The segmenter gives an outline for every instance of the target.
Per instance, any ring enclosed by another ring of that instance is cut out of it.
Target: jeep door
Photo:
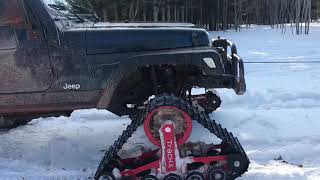
[[[44,38],[41,26],[36,24],[31,25],[25,5],[23,0],[0,0],[0,94],[7,94],[24,92],[39,92],[47,90],[51,84],[51,73],[50,60],[49,60],[47,44]]]

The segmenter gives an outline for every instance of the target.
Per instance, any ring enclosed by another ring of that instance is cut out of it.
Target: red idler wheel
[[[159,135],[154,132],[160,133],[157,131],[161,128],[161,124],[163,120],[164,121],[170,120],[174,122],[175,128],[175,132],[179,133],[181,134],[176,134],[177,141],[178,145],[183,145],[189,138],[191,134],[192,130],[192,120],[189,114],[182,110],[174,106],[160,106],[147,114],[147,115],[144,122],[144,130],[149,140],[155,145],[161,148],[161,144],[160,140]]]

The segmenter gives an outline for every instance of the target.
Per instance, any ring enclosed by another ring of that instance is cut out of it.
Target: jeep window
[[[12,28],[8,27],[0,27],[0,50],[6,50],[15,49],[17,44],[16,41]]]
[[[27,21],[25,21],[25,16],[24,12],[23,3],[21,0],[0,0],[0,26],[18,26],[23,24]]]
[[[0,50],[7,50],[16,48],[17,44],[13,28],[15,28],[24,25],[26,22],[25,12],[23,6],[23,2],[20,0],[0,0]]]
[[[96,21],[98,19],[96,16],[95,12],[90,4],[87,0],[43,0],[43,1],[47,6],[49,8],[50,12],[57,16],[62,16],[67,18],[70,19],[70,17],[75,17],[80,20],[85,19],[92,21]]]

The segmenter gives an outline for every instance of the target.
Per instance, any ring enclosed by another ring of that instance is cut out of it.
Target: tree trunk
[[[167,8],[167,21],[170,22],[171,20],[171,9],[169,4],[168,3],[166,10]]]
[[[181,7],[181,21],[184,22],[185,22],[185,8],[183,7]]]
[[[108,13],[107,8],[104,8],[103,11],[103,19],[104,21],[108,21]]]
[[[114,1],[112,5],[113,5],[114,17],[115,21],[119,21],[119,17],[118,8],[117,2]]]
[[[234,0],[234,22],[235,30],[238,31],[239,22],[238,21],[238,5],[237,0]]]
[[[166,21],[166,10],[164,6],[162,4],[161,11],[161,21],[164,21],[162,22]]]
[[[147,19],[146,8],[144,7],[142,11],[143,11],[142,14],[143,21],[145,21],[146,23]]]
[[[158,18],[159,20],[158,16],[159,12],[159,8],[157,4],[157,0],[153,0],[153,18],[154,22],[158,22]]]
[[[175,4],[173,10],[173,14],[174,18],[173,16],[174,20],[172,21],[176,22],[177,20],[177,8]]]
[[[223,30],[227,29],[227,25],[228,15],[228,0],[224,0],[224,4],[223,17]]]

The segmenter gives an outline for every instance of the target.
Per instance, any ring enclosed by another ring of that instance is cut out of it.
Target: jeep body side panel
[[[112,102],[112,98],[118,93],[116,91],[121,81],[129,76],[137,70],[138,68],[153,65],[161,65],[170,64],[192,66],[197,67],[204,70],[209,75],[202,78],[209,78],[216,74],[212,81],[216,81],[211,85],[218,85],[220,80],[222,85],[224,80],[228,83],[228,79],[223,78],[223,67],[219,55],[214,49],[208,48],[185,48],[173,50],[165,50],[150,52],[146,52],[123,54],[117,56],[111,55],[93,55],[85,57],[89,60],[91,60],[96,63],[95,71],[89,70],[83,70],[79,76],[86,77],[78,82],[85,88],[89,88],[90,84],[96,86],[100,86],[95,90],[54,90],[54,87],[46,92],[42,93],[23,94],[0,96],[0,105],[7,105],[0,108],[0,113],[11,112],[33,112],[37,111],[42,112],[59,111],[89,108],[95,108],[108,109]],[[210,57],[215,60],[216,69],[209,69],[207,65],[202,62],[202,59]],[[106,57],[110,59],[123,59],[120,61],[116,61],[110,64],[103,64],[102,62]],[[97,74],[100,76],[91,76],[90,74]],[[90,76],[95,81],[89,81]],[[94,65],[92,64],[86,67],[94,67]],[[145,93],[146,97],[142,98],[148,98],[148,93]],[[231,89],[233,84],[228,84]],[[142,86],[142,84],[137,84],[137,86]],[[55,88],[60,88],[60,85]]]

